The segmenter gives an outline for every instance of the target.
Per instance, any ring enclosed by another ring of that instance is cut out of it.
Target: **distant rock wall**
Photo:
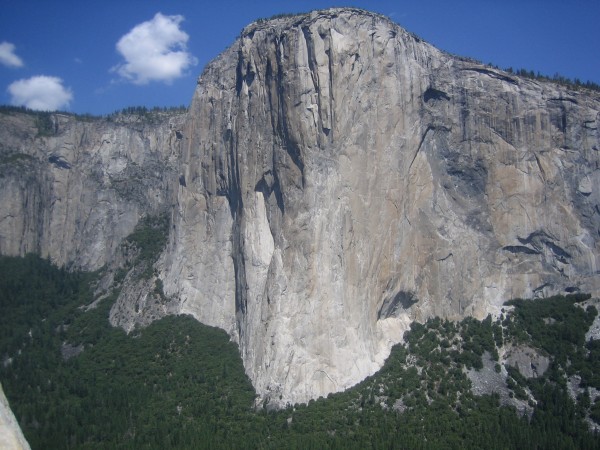
[[[89,120],[61,114],[38,116],[11,111],[0,114],[0,254],[15,255],[36,252],[60,265],[66,265],[88,270],[96,270],[114,259],[123,238],[130,234],[142,215],[155,215],[172,207],[176,190],[172,179],[176,176],[177,146],[177,129],[182,117],[165,117],[161,120],[150,121],[139,116]],[[40,127],[40,116],[51,122],[51,126]]]
[[[579,291],[599,293],[600,173],[600,95],[517,77],[480,64],[443,53],[381,16],[356,9],[334,9],[255,23],[245,28],[237,41],[203,70],[187,117],[168,120],[156,127],[131,124],[87,124],[56,116],[59,131],[52,137],[34,138],[25,126],[0,127],[4,146],[33,157],[0,166],[0,252],[14,254],[35,250],[59,263],[92,269],[110,261],[142,215],[168,211],[172,220],[167,247],[154,267],[154,280],[159,279],[170,302],[159,314],[156,308],[138,309],[155,282],[137,283],[115,306],[110,319],[128,330],[161,314],[185,312],[205,323],[225,329],[239,344],[245,367],[263,401],[274,406],[300,402],[349,387],[377,370],[412,321],[437,316],[453,319],[471,315],[480,318],[497,311],[506,299]]]

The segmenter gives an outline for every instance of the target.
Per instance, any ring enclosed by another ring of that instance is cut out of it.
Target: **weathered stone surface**
[[[123,238],[130,234],[141,216],[157,214],[174,204],[175,185],[171,182],[176,173],[177,142],[176,133],[181,117],[166,117],[161,121],[150,122],[139,116],[122,117],[112,120],[106,119],[84,120],[71,116],[51,113],[47,118],[53,126],[40,135],[39,117],[11,111],[0,114],[0,249],[0,253],[12,255],[36,252],[60,265],[67,265],[89,270],[96,270],[114,259]]]
[[[247,372],[262,398],[274,405],[303,401],[347,388],[378,369],[411,322],[437,315],[451,319],[495,313],[506,299],[580,290],[599,294],[598,243],[600,226],[599,95],[522,78],[439,51],[383,17],[355,9],[335,9],[250,24],[231,47],[207,66],[200,79],[187,117],[181,126],[142,127],[79,124],[68,120],[54,137],[34,138],[26,126],[0,127],[5,144],[34,157],[18,163],[33,169],[2,168],[0,252],[16,254],[37,250],[59,262],[94,269],[112,258],[141,215],[170,209],[172,220],[167,248],[153,268],[171,301],[163,313],[188,312],[203,322],[224,328],[238,342]],[[149,322],[147,313],[134,310],[154,284],[136,285],[118,303],[111,317],[126,328]]]
[[[0,386],[0,448],[4,450],[29,450],[30,447],[23,434],[6,398],[1,385]]]
[[[473,368],[466,370],[466,374],[471,382],[471,392],[477,396],[498,394],[501,405],[506,405],[514,407],[519,414],[531,416],[533,412],[533,407],[528,403],[531,398],[525,399],[519,399],[512,393],[507,384],[507,371],[504,364],[499,364],[503,361],[495,362],[489,352],[485,351],[482,357],[482,361],[483,367],[478,370]],[[500,366],[500,371],[496,371],[496,366]],[[528,398],[531,394],[526,391]]]
[[[175,234],[188,250],[199,235],[207,252],[186,252],[187,269],[177,264],[165,268],[168,291],[188,298],[185,308],[202,320],[226,328],[238,339],[246,367],[260,394],[277,403],[302,401],[347,387],[376,370],[411,322],[436,315],[457,319],[466,315],[485,316],[511,297],[547,294],[574,287],[597,292],[598,195],[592,187],[598,175],[598,97],[512,76],[485,66],[444,54],[380,16],[346,8],[249,25],[237,42],[209,66],[199,81],[188,124],[189,147],[182,158],[187,186],[181,189]],[[228,313],[219,318],[213,301],[226,306]]]
[[[520,373],[522,375],[527,378],[536,378],[543,375],[549,367],[550,363],[549,357],[543,355],[540,351],[528,346],[521,345],[508,348],[504,354],[505,364],[515,367]]]

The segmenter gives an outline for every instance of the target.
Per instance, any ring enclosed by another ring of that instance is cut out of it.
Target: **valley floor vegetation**
[[[412,449],[525,448],[600,449],[600,437],[591,431],[600,421],[600,341],[585,338],[598,312],[585,295],[509,301],[501,318],[479,321],[469,318],[457,323],[434,318],[423,324],[414,323],[405,337],[405,345],[396,345],[382,370],[347,391],[275,412],[255,407],[254,390],[244,371],[237,347],[222,330],[202,325],[189,316],[170,316],[129,334],[108,324],[108,313],[116,294],[103,300],[92,310],[84,307],[92,302],[95,274],[68,272],[32,254],[22,258],[0,257],[0,381],[32,449],[249,449],[327,449]],[[517,366],[508,364],[503,356],[509,348],[529,348],[549,363],[543,372],[527,378]],[[497,383],[489,393],[475,396],[473,374],[486,374]]]

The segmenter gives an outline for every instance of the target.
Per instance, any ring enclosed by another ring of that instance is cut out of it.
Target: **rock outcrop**
[[[178,128],[183,117],[169,114],[149,116],[131,115],[105,119],[89,119],[61,114],[25,114],[9,109],[0,113],[0,254],[16,255],[34,252],[50,258],[54,263],[86,270],[96,270],[113,261],[124,238],[131,233],[141,216],[159,214],[172,206],[177,189],[172,180],[176,180]]]
[[[23,434],[5,396],[1,384],[0,386],[0,448],[4,450],[29,450],[30,447]]]
[[[538,350],[534,348],[524,345],[519,346],[514,346],[506,350],[504,357],[506,364],[515,368],[526,378],[536,378],[541,376],[546,372],[550,365],[550,359]]]
[[[190,114],[182,169],[189,183],[181,191],[165,278],[166,293],[180,295],[184,310],[225,329],[238,339],[246,367],[259,392],[277,403],[302,401],[347,387],[376,370],[411,322],[436,315],[452,318],[492,313],[508,298],[574,290],[597,291],[598,182],[598,97],[512,76],[492,68],[444,54],[380,16],[346,8],[249,25],[238,41],[207,68],[199,82]]]
[[[134,131],[128,126],[97,130],[95,125],[77,124],[72,138],[34,138],[27,146],[36,147],[35,162],[47,164],[38,176],[2,175],[0,252],[15,254],[33,250],[50,255],[57,263],[96,268],[118,253],[119,244],[143,214],[171,211],[169,241],[154,270],[172,304],[164,311],[191,313],[202,322],[223,328],[238,342],[246,369],[262,399],[274,406],[303,401],[347,388],[377,370],[412,321],[437,316],[453,319],[495,313],[507,298],[579,291],[599,293],[600,173],[600,95],[521,78],[469,60],[445,54],[381,16],[356,9],[335,9],[253,23],[243,30],[238,40],[204,69],[185,122]],[[131,315],[123,299],[112,322],[129,328],[148,319]],[[137,195],[130,201],[118,189],[115,176]],[[25,145],[9,131],[14,146]]]

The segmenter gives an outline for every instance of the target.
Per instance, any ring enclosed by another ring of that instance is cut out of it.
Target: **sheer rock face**
[[[0,448],[4,450],[29,450],[30,447],[23,434],[5,396],[1,384],[0,386]]]
[[[576,291],[599,293],[598,240],[600,226],[599,159],[600,98],[596,93],[579,93],[548,83],[538,83],[442,53],[381,16],[354,9],[335,9],[248,25],[234,45],[207,66],[200,80],[187,118],[176,138],[167,127],[147,132],[157,144],[121,153],[127,161],[148,158],[152,148],[171,175],[152,183],[159,191],[157,202],[108,203],[124,213],[89,245],[113,250],[145,209],[173,208],[169,243],[155,268],[172,303],[168,312],[190,313],[204,323],[224,328],[239,344],[246,369],[262,399],[275,406],[301,402],[347,388],[377,370],[411,322],[436,315],[452,319],[495,313],[507,298]],[[85,268],[90,256],[75,226],[72,250],[63,254],[31,238],[0,241],[3,252],[22,253],[26,245],[43,245],[57,262],[73,262]],[[103,174],[115,163],[116,149],[100,159],[101,148],[89,147],[83,152]],[[13,181],[14,196],[34,196],[21,179]],[[148,318],[124,317],[114,322],[129,327]],[[109,196],[114,187],[98,184],[93,193]],[[51,227],[49,234],[57,242],[73,235],[57,235]],[[78,196],[81,207],[97,200]],[[14,216],[33,214],[25,205]]]
[[[188,142],[180,160],[187,184],[181,191],[165,276],[165,290],[182,298],[182,309],[211,324],[225,328],[238,340],[247,371],[260,394],[275,404],[302,401],[346,388],[375,371],[412,321],[436,315],[456,319],[469,315],[481,317],[497,310],[506,298],[580,290],[598,292],[598,132],[600,104],[596,94],[580,94],[551,84],[522,79],[476,63],[446,55],[382,17],[347,8],[257,23],[246,28],[237,42],[209,66],[200,78],[187,125]]]

